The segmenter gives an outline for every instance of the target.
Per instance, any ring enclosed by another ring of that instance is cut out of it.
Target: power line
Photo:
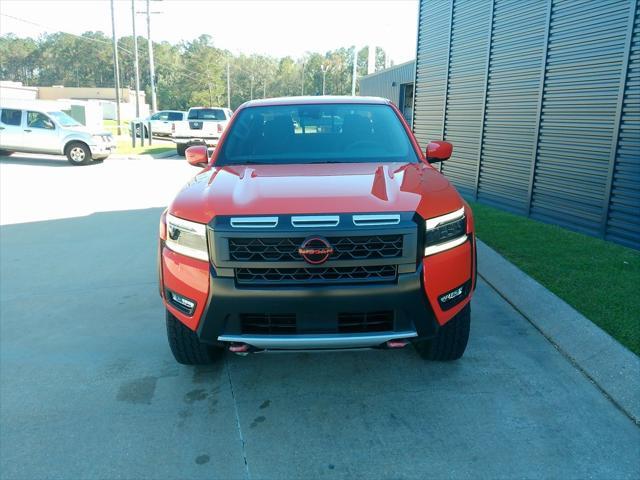
[[[0,16],[6,17],[15,20],[38,27],[46,31],[53,31],[88,41],[105,44],[107,45],[111,45],[112,41],[88,37],[54,29],[53,27],[47,26],[40,24],[21,18],[6,14],[0,13]],[[119,46],[119,51],[123,51],[133,56],[133,52]]]
[[[113,49],[112,40],[106,40],[79,35],[55,29],[53,27],[41,24],[22,18],[7,14],[0,13],[1,16],[15,20],[20,22],[38,27],[46,32],[59,33],[87,41],[107,45]],[[167,70],[177,76],[194,80],[200,79],[201,74],[184,67],[180,67],[163,65],[162,69]],[[133,57],[135,53],[118,45],[117,45],[118,53],[124,52]],[[250,71],[243,66],[239,68],[244,74],[253,73],[251,68]],[[230,98],[230,91],[229,78],[227,77],[227,91],[228,103]],[[135,12],[138,13],[147,13],[145,12]],[[152,13],[161,13],[159,12],[149,12]],[[230,68],[228,64],[227,69]],[[238,68],[236,65],[234,69]]]
[[[111,46],[113,41],[88,37],[54,29],[52,27],[40,24],[21,18],[6,14],[0,13],[0,16],[2,16],[13,19],[18,21],[36,26],[46,31],[54,31],[54,33],[61,33],[84,40]],[[191,74],[181,73],[177,70],[188,71],[188,69],[181,67],[170,67],[169,70],[178,75],[191,79],[195,78],[193,71]],[[135,53],[120,46],[118,46],[118,52],[124,52],[132,56]],[[167,66],[163,66],[163,68],[167,68]]]

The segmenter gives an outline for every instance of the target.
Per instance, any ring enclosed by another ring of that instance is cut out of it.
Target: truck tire
[[[65,150],[65,154],[70,164],[77,166],[80,165],[86,165],[92,162],[92,158],[91,151],[87,145],[81,142],[71,142],[66,146]]]
[[[137,126],[136,127],[136,137],[139,138],[141,137],[141,130],[139,125]],[[147,138],[149,137],[148,132],[148,130],[146,126],[144,126],[144,134],[145,138]]]
[[[200,365],[211,364],[221,357],[223,350],[222,348],[205,344],[199,341],[197,334],[183,324],[172,314],[166,310],[166,321],[167,335],[170,347],[174,357],[178,363],[186,365]]]
[[[417,351],[421,357],[427,360],[442,361],[447,361],[456,360],[462,357],[465,351],[469,337],[470,327],[470,302],[461,311],[448,322],[441,326],[435,338],[414,344]]]
[[[176,144],[177,154],[181,156],[185,156],[186,146],[182,144]]]

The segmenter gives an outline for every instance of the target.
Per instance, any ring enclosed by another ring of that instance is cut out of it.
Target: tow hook
[[[245,343],[231,343],[229,347],[229,351],[236,354],[243,356],[246,356],[249,352],[249,345]]]
[[[390,340],[386,342],[386,344],[387,348],[394,349],[404,348],[409,342],[405,339],[393,339],[395,340]]]

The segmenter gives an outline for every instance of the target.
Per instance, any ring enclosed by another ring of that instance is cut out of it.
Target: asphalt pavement
[[[178,157],[159,160],[108,160],[100,165],[73,168],[61,157],[16,156],[0,157],[0,457],[1,479],[21,479],[406,478],[638,478],[640,474],[640,429],[515,310],[482,281],[473,299],[471,340],[464,359],[450,363],[424,363],[413,350],[270,354],[241,357],[226,354],[216,366],[194,368],[175,364],[166,341],[163,311],[156,284],[156,255],[158,220],[162,208],[197,170]]]

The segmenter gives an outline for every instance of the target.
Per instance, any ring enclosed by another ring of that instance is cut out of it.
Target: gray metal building
[[[374,73],[360,78],[360,95],[365,96],[375,96],[389,99],[400,108],[408,122],[411,123],[414,100],[414,95],[415,61],[410,61]]]
[[[466,196],[511,211],[634,247],[640,249],[640,2],[633,0],[420,0],[413,128],[422,146],[432,139],[445,139],[455,144],[452,160],[442,163],[442,170]]]

